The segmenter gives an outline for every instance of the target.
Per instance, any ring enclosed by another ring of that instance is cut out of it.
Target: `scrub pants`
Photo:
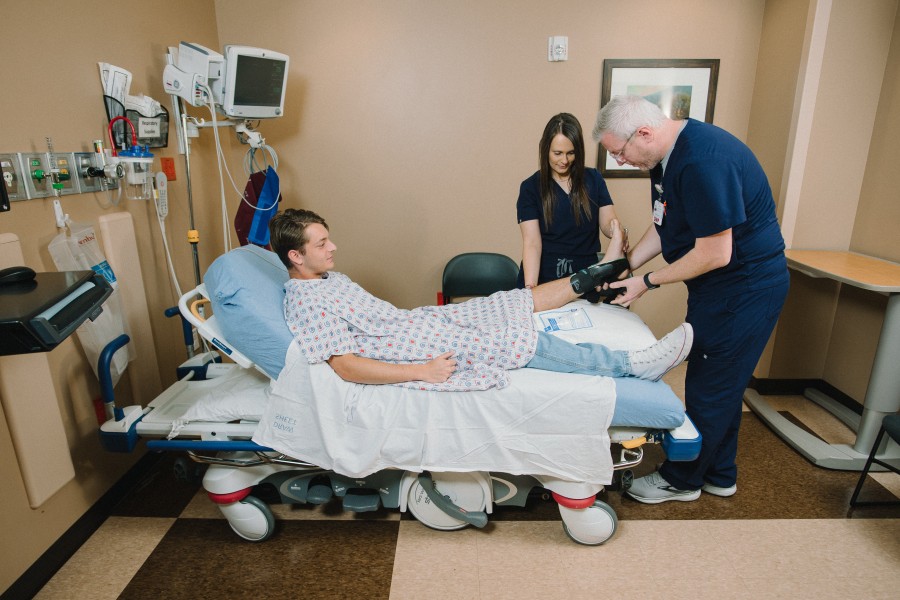
[[[694,343],[689,357],[685,385],[686,412],[702,435],[701,453],[696,460],[688,462],[664,462],[659,471],[668,483],[681,490],[697,490],[707,483],[721,488],[735,485],[737,476],[736,457],[743,394],[779,316],[788,291],[789,283],[787,279],[775,287],[724,297],[709,295],[699,298],[689,298],[687,320],[694,328]]]
[[[624,377],[630,375],[630,361],[626,351],[612,350],[602,345],[587,343],[574,344],[541,331],[539,331],[535,355],[525,367],[557,372],[595,375],[613,377]]]

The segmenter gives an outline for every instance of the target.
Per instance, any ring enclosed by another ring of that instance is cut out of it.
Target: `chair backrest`
[[[451,259],[444,268],[442,282],[442,303],[449,303],[452,298],[471,296],[486,296],[498,291],[515,289],[519,268],[517,263],[507,256],[497,253],[473,252],[458,255]]]

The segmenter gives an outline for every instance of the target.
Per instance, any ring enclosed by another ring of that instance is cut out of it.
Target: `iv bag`
[[[59,233],[49,244],[49,251],[58,270],[63,271],[75,271],[92,270],[102,275],[113,288],[113,292],[105,302],[101,314],[93,321],[86,321],[75,331],[94,372],[98,376],[98,359],[104,347],[115,338],[124,333],[129,334],[121,305],[121,300],[115,275],[102,252],[92,226],[70,222],[68,232]],[[114,353],[110,366],[111,381],[114,387],[124,372],[129,361],[135,358],[133,345],[129,343]]]

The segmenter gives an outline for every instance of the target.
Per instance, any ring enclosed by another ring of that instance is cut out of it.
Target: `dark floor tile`
[[[137,482],[111,511],[111,516],[152,517],[173,518],[178,517],[201,487],[202,466],[187,459],[185,454],[181,453],[166,452],[161,454],[156,462],[142,474]]]
[[[729,499],[704,494],[695,502],[671,502],[655,505],[646,505],[617,493],[609,493],[607,501],[616,511],[620,519],[785,519],[898,517],[898,508],[884,507],[858,508],[850,513],[849,500],[859,477],[859,472],[828,470],[813,465],[774,433],[752,413],[744,413],[739,436],[737,493]],[[644,461],[635,471],[635,478],[652,472],[665,457],[658,446],[652,446],[645,453]],[[869,477],[866,486],[868,499],[890,499],[894,496]]]
[[[238,538],[223,520],[179,519],[173,526],[119,597],[123,600],[142,599],[254,598],[263,600],[292,599],[388,599],[399,525],[398,521],[286,521],[278,523],[274,536],[262,543],[249,543]]]

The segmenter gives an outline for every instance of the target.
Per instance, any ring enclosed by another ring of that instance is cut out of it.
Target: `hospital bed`
[[[627,488],[630,469],[641,462],[644,443],[660,443],[670,460],[693,460],[699,454],[700,436],[684,412],[683,405],[666,384],[629,378],[616,379],[521,369],[509,372],[510,384],[502,389],[462,392],[434,392],[397,387],[353,384],[340,379],[326,363],[309,365],[286,326],[281,308],[287,272],[273,253],[247,245],[219,257],[207,271],[204,283],[180,298],[179,311],[217,351],[230,360],[195,365],[191,371],[146,406],[115,407],[111,384],[104,380],[102,366],[127,339],[126,335],[110,344],[101,358],[101,385],[110,418],[101,428],[101,439],[109,450],[130,451],[144,438],[150,450],[186,452],[193,461],[208,464],[202,486],[239,536],[250,541],[264,541],[274,532],[273,512],[255,491],[265,484],[274,488],[283,503],[322,504],[339,497],[345,510],[364,512],[385,507],[409,512],[428,527],[443,530],[485,526],[494,506],[524,506],[530,494],[546,490],[558,504],[565,533],[578,544],[599,545],[613,537],[618,524],[614,510],[595,496],[617,478]],[[638,317],[627,309],[578,301],[558,310],[535,314],[535,325],[574,342],[602,339],[610,348],[642,348],[656,339]]]

